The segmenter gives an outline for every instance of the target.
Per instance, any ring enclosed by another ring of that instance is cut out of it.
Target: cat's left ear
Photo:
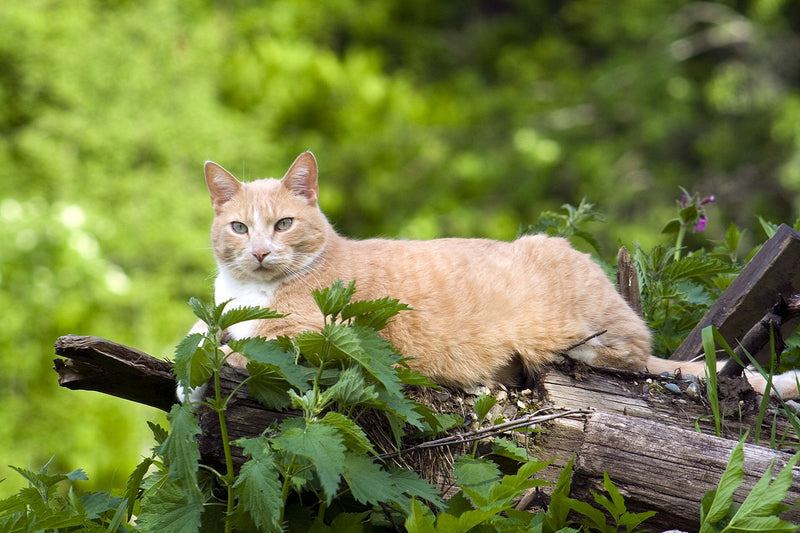
[[[317,203],[318,193],[318,169],[316,160],[314,156],[310,151],[306,151],[298,156],[281,181],[282,185],[290,191],[293,195],[305,198],[309,204],[314,205]]]

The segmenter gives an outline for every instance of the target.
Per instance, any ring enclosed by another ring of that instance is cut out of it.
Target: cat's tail
[[[665,372],[674,373],[679,369],[683,375],[691,374],[704,379],[708,376],[708,369],[705,360],[691,361],[678,361],[658,358],[650,355],[646,364],[648,372],[658,374]],[[793,399],[800,398],[800,371],[789,371],[772,377],[772,386],[771,395],[781,397],[785,399]],[[760,394],[764,394],[767,387],[767,380],[759,373],[751,368],[745,369],[745,375],[753,389]],[[717,363],[717,372],[725,365],[725,360]]]

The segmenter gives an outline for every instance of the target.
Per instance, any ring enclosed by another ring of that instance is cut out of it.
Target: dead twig
[[[549,414],[541,414],[552,409],[544,408],[525,416],[503,423],[465,433],[428,441],[394,452],[385,453],[377,456],[382,459],[390,459],[412,451],[468,443],[512,430],[560,418],[570,418],[591,415],[594,411],[587,409],[575,409]]]

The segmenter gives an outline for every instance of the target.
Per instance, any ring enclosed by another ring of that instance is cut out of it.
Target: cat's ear
[[[318,169],[316,160],[314,156],[310,151],[306,151],[298,156],[281,181],[282,185],[286,188],[293,194],[307,199],[308,203],[313,205],[316,204],[318,196]]]
[[[238,193],[242,185],[236,178],[221,166],[211,161],[206,161],[204,168],[206,183],[210,193],[213,207],[216,213],[219,214],[224,204],[226,203]]]

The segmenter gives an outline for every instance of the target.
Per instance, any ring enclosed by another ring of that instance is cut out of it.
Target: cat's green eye
[[[293,220],[292,218],[285,218],[281,219],[276,223],[274,227],[276,231],[284,231],[288,229],[291,227]]]
[[[236,221],[231,223],[231,227],[234,232],[238,234],[245,234],[249,231],[248,230],[247,226],[240,222]]]

